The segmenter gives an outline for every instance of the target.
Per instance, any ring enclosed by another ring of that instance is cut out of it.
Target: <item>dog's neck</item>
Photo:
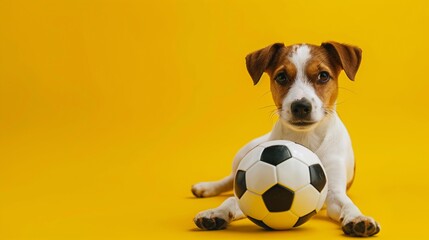
[[[337,113],[332,113],[324,118],[318,125],[311,129],[306,131],[302,131],[296,130],[292,128],[286,123],[281,119],[277,121],[272,132],[271,138],[274,140],[287,140],[295,142],[300,144],[308,148],[313,151],[317,151],[322,143],[328,135],[328,132],[331,127],[336,125],[335,122],[338,118]]]

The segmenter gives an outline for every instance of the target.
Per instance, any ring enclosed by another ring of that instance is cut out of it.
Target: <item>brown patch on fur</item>
[[[276,64],[273,64],[278,57],[279,54],[285,47],[283,43],[275,43],[264,48],[251,53],[246,56],[246,66],[249,73],[255,85],[258,83],[263,73],[266,72],[269,67]]]
[[[268,70],[267,72],[270,77],[270,87],[272,95],[273,100],[278,109],[282,108],[282,103],[284,98],[287,94],[297,74],[297,70],[295,66],[286,56],[290,54],[290,48],[283,51],[284,58],[279,58],[283,60],[277,63],[278,65],[273,67],[273,68]],[[278,84],[275,80],[276,76],[283,71],[290,81],[287,84],[283,85]]]
[[[341,44],[336,42],[328,42],[322,43],[321,47],[325,49],[328,53],[332,61],[336,64],[340,66],[344,71],[350,80],[354,80],[356,74],[361,62],[362,54],[362,50],[357,47],[345,44]]]
[[[271,89],[273,100],[277,107],[277,108],[281,108],[283,98],[287,93],[296,76],[296,67],[292,64],[288,58],[288,56],[292,53],[293,49],[291,46],[285,47],[283,43],[275,43],[264,48],[251,53],[246,56],[246,63],[247,69],[255,85],[258,83],[263,73],[266,72],[270,76],[271,82]],[[280,71],[284,71],[285,73],[291,81],[287,84],[283,86],[276,83],[274,79]]]
[[[311,49],[311,53],[312,57],[307,64],[306,71],[307,76],[312,83],[317,94],[323,103],[324,108],[328,109],[333,110],[338,94],[338,76],[340,72],[341,68],[332,61],[330,56],[328,52],[323,48],[319,46],[309,45]],[[318,76],[321,71],[327,71],[332,79],[324,84],[317,83]]]

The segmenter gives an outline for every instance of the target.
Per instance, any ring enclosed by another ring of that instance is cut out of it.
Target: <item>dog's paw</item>
[[[370,217],[363,216],[359,216],[349,220],[347,220],[343,221],[342,225],[342,229],[346,235],[352,236],[355,237],[367,237],[372,236],[376,234],[380,231],[380,227],[378,223],[373,219]]]
[[[219,193],[213,183],[209,182],[202,182],[194,185],[193,185],[191,190],[194,196],[198,197],[199,198],[209,197],[218,195]]]
[[[218,230],[225,229],[232,218],[232,214],[214,209],[210,210],[208,210],[198,213],[194,219],[194,222],[198,228],[205,230]]]

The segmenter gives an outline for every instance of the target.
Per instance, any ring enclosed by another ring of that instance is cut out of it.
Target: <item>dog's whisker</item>
[[[277,110],[275,109],[270,111],[270,115],[271,117],[277,113]]]
[[[264,96],[270,93],[271,93],[271,91],[267,91],[265,92],[260,96]]]
[[[335,109],[326,107],[323,107],[323,109],[325,113],[327,116],[331,116],[331,115],[335,114],[336,110],[335,112]]]
[[[273,105],[269,105],[258,108],[260,109],[264,109],[272,107],[276,107],[276,105],[271,104]]]
[[[280,109],[272,109],[274,110],[270,111],[270,116],[269,114],[270,119],[272,119],[276,116],[274,115],[280,115]]]
[[[357,94],[355,91],[348,89],[344,87],[337,87],[340,89],[345,90],[351,93],[356,94]]]

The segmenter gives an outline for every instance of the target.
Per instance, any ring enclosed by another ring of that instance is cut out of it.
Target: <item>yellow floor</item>
[[[341,74],[338,111],[351,133],[357,160],[357,177],[349,194],[362,211],[378,220],[382,229],[377,239],[421,239],[426,237],[429,144],[428,109],[429,4],[423,0],[397,1],[361,1],[352,4],[340,1],[234,1],[44,1],[2,0],[0,10],[0,239],[266,239],[328,239],[345,238],[338,225],[328,220],[324,211],[303,226],[291,231],[266,232],[247,220],[236,221],[227,230],[211,232],[198,231],[191,220],[198,211],[217,206],[229,195],[197,200],[190,193],[190,186],[198,181],[219,179],[229,173],[231,160],[237,150],[248,141],[270,130],[275,120],[267,76],[257,86],[253,86],[245,68],[244,58],[247,53],[279,41],[289,44],[303,42],[318,44],[329,39],[357,45],[363,49],[363,63],[353,83]]]

